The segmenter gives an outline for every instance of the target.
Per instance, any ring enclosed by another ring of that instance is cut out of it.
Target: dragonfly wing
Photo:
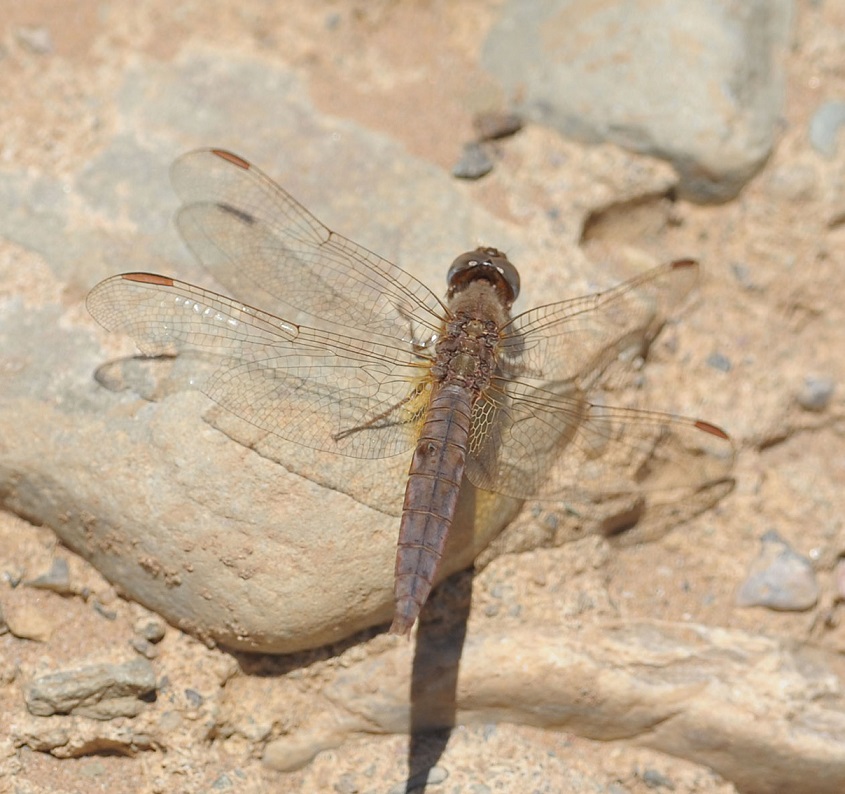
[[[733,444],[721,429],[700,420],[626,408],[611,407],[589,401],[574,383],[542,388],[514,381],[501,389],[490,389],[474,407],[466,475],[476,486],[515,497],[562,500],[577,510],[589,511],[600,501],[634,496],[668,504],[682,501],[729,478],[734,456]]]
[[[545,485],[555,461],[568,454],[585,416],[588,406],[582,394],[573,386],[567,395],[555,396],[555,401],[549,401],[549,393],[537,390],[537,399],[532,399],[531,390],[520,383],[515,382],[489,388],[474,405],[468,446],[467,477],[478,487],[518,498],[528,498],[537,495]]]
[[[389,347],[362,334],[345,334],[289,323],[265,312],[189,284],[151,274],[125,274],[102,281],[89,294],[87,305],[92,315],[108,329],[129,334],[145,355],[193,355],[203,364],[194,369],[198,379],[192,384],[227,410],[270,436],[312,449],[357,458],[386,458],[408,450],[413,443],[412,427],[419,409],[408,410],[408,395],[420,374],[410,347],[397,340]]]
[[[185,241],[219,283],[242,301],[273,310],[278,303],[291,308],[286,314],[294,318],[296,312],[347,328],[352,327],[393,340],[415,336],[421,345],[437,331],[444,309],[439,299],[426,286],[398,266],[330,230],[266,175],[236,155],[218,150],[198,150],[178,158],[171,169],[171,181],[184,203],[176,222]]]
[[[582,388],[587,389],[627,349],[645,350],[669,315],[690,291],[699,278],[698,264],[691,260],[678,260],[650,270],[607,291],[535,308],[517,316],[503,329],[500,362],[504,375],[559,383],[577,380]]]

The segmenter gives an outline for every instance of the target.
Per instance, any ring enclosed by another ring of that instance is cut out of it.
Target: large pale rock
[[[4,296],[0,319],[5,371],[15,373],[0,393],[0,502],[8,510],[55,529],[61,540],[96,566],[122,592],[201,638],[238,648],[282,653],[323,644],[389,619],[398,518],[395,510],[410,459],[401,456],[388,468],[312,455],[292,443],[285,467],[262,457],[260,436],[236,444],[227,436],[229,419],[197,393],[183,391],[177,367],[139,367],[131,360],[100,368],[135,351],[130,341],[109,336],[90,319],[83,305],[86,292],[103,277],[127,270],[159,272],[214,287],[197,263],[192,262],[169,223],[177,204],[166,171],[175,156],[197,146],[250,140],[249,157],[334,228],[394,260],[441,292],[453,256],[482,242],[508,249],[519,266],[545,261],[524,278],[524,305],[580,292],[567,277],[588,270],[574,243],[590,208],[615,196],[666,189],[666,169],[640,166],[618,150],[606,151],[607,180],[592,188],[593,161],[573,158],[572,180],[586,188],[571,196],[574,221],[569,236],[532,239],[476,206],[449,176],[375,133],[317,113],[294,72],[251,60],[234,61],[203,55],[170,65],[131,70],[113,98],[126,114],[121,133],[62,181],[24,171],[5,173],[0,194],[0,232],[7,240],[1,276],[13,288]],[[467,492],[440,575],[466,567],[516,512],[517,502]],[[195,113],[196,95],[213,83],[216,101]],[[93,379],[98,368],[111,391]],[[616,280],[611,273],[602,273],[603,285]]]
[[[594,141],[609,141],[670,160],[681,174],[680,191],[699,201],[723,201],[735,195],[767,158],[774,143],[783,102],[784,82],[782,62],[789,44],[792,2],[759,0],[747,3],[715,3],[704,0],[674,4],[671,0],[604,3],[584,3],[555,0],[527,3],[516,0],[506,4],[484,45],[483,63],[525,113],[574,137]]]
[[[454,714],[458,724],[512,721],[568,732],[606,742],[624,740],[706,765],[733,782],[741,791],[774,794],[839,794],[845,786],[845,695],[840,663],[833,654],[793,648],[774,640],[696,625],[675,625],[656,622],[548,626],[545,633],[533,626],[504,635],[476,634],[470,630],[458,663],[455,648],[437,642],[416,649],[413,684],[408,679],[412,650],[400,645],[352,668],[339,670],[325,687],[322,707],[311,711],[291,733],[268,743],[264,761],[279,769],[297,768],[318,752],[337,746],[355,733],[408,732],[412,723],[433,728],[443,725],[445,714]],[[238,698],[227,702],[227,719],[238,721],[230,711],[260,707],[249,695],[250,683],[241,681]],[[287,690],[286,711],[298,711],[294,691]],[[444,682],[455,682],[452,692]]]

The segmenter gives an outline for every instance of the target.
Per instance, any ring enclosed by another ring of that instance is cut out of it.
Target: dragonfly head
[[[494,248],[484,247],[458,256],[453,262],[447,274],[448,290],[447,297],[449,298],[466,287],[469,283],[477,279],[484,279],[492,284],[508,309],[518,297],[520,286],[520,277],[514,265],[510,262],[505,254]]]

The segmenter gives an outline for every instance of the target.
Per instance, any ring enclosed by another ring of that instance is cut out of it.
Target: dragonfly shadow
[[[410,702],[411,708],[408,759],[408,775],[405,792],[419,794],[425,791],[429,775],[442,756],[456,722],[458,674],[463,651],[472,589],[472,571],[457,574],[436,590],[423,609],[416,637],[416,645],[412,668]],[[440,611],[439,602],[447,602],[452,609],[452,614],[447,622],[429,616]]]
[[[431,772],[442,757],[456,722],[458,677],[470,610],[474,572],[470,569],[454,574],[434,590],[421,611],[416,635],[410,687],[410,715],[408,761],[408,774],[404,792],[418,794],[424,793]],[[475,531],[475,490],[467,487],[462,493],[454,528],[454,537],[450,537],[445,554],[449,554],[449,545],[456,543],[467,543],[469,539],[458,537],[462,534],[469,535]]]

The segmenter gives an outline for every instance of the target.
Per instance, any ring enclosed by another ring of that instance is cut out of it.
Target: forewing
[[[320,450],[357,458],[385,458],[406,451],[413,443],[411,427],[417,418],[407,404],[413,381],[421,376],[411,348],[398,340],[389,345],[359,333],[341,334],[288,322],[265,312],[186,283],[151,274],[135,273],[112,277],[95,286],[87,300],[88,311],[107,329],[129,334],[146,356],[183,355],[197,357],[195,386],[234,415],[267,433],[272,448],[273,438]]]
[[[284,313],[297,320],[302,315],[319,319],[323,325],[336,324],[340,329],[353,328],[388,340],[411,339],[423,344],[438,330],[444,309],[440,301],[427,287],[401,268],[330,230],[262,172],[236,155],[219,150],[199,150],[180,157],[171,168],[171,181],[184,203],[176,222],[185,241],[218,282],[242,301],[273,311],[279,303],[291,308]]]
[[[607,367],[627,350],[644,351],[668,316],[697,282],[699,269],[693,260],[680,260],[660,266],[604,292],[538,307],[518,315],[504,328],[501,346],[500,365],[504,375],[556,383],[578,382],[581,389],[588,389]]]

